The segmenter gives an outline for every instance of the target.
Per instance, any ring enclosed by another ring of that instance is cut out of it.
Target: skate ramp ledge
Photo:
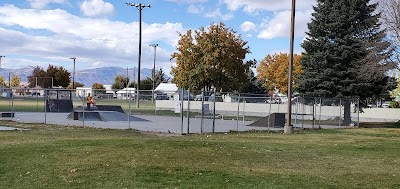
[[[79,120],[83,120],[83,115],[84,117],[85,115],[84,120],[91,121],[149,121],[135,116],[130,116],[124,113],[119,112],[115,111],[88,111],[76,110],[70,114],[67,118],[68,119]]]

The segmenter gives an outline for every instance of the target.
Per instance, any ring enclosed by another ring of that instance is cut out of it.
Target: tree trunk
[[[351,101],[347,99],[345,99],[344,102],[344,115],[343,126],[350,126],[351,122]]]

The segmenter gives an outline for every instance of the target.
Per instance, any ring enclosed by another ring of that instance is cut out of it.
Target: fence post
[[[35,93],[36,91],[36,101],[37,111],[38,113],[38,94],[37,96],[38,92],[36,89]],[[45,92],[44,96],[46,94]],[[45,90],[46,92],[46,89]]]
[[[321,121],[322,107],[322,98],[320,98],[320,104],[319,102],[320,106],[319,117],[319,129],[321,129]]]
[[[189,131],[190,121],[190,99],[189,101],[190,95],[190,89],[188,89],[187,93],[188,91],[188,98],[187,113],[187,134],[189,134],[190,130]]]
[[[341,106],[342,102],[341,100],[343,99],[339,99],[339,127],[341,127],[341,117],[342,113],[341,108],[342,110]]]
[[[314,96],[313,100],[314,99],[313,103],[312,112],[313,116],[312,123],[312,129],[314,129],[315,123],[315,111],[316,107],[315,109],[316,104],[316,100]]]
[[[13,107],[14,103],[13,105],[14,99],[14,93],[12,92],[12,88],[11,91],[11,114],[13,114],[14,109]],[[11,120],[13,120],[14,116],[11,116]]]
[[[270,96],[269,107],[268,122],[268,132],[270,129],[270,120],[272,105],[271,104],[272,100],[272,96]]]
[[[130,126],[131,122],[130,124],[131,121],[130,119],[131,117],[131,102],[132,96],[131,92],[133,91],[130,90],[129,98],[128,102],[129,106],[128,104],[129,111],[128,120],[128,129],[131,129],[131,124]]]
[[[203,127],[204,113],[204,97],[205,99],[204,92],[204,88],[203,88],[201,93],[202,95],[201,111],[201,129],[200,127],[201,133],[203,133]]]
[[[45,89],[44,92],[44,105],[45,117],[44,124],[47,124],[47,106],[48,94],[48,90]]]
[[[246,101],[246,97],[244,97],[243,100],[243,111],[242,109],[243,113],[243,120],[245,116],[245,111]]]
[[[83,109],[82,114],[82,123],[84,127],[85,125],[85,106],[86,98],[85,100],[86,94],[85,88],[83,91],[82,102],[82,111]]]
[[[357,100],[357,104],[358,108],[357,106],[358,111],[357,116],[357,127],[359,127],[360,119],[360,102],[359,98],[355,99]]]
[[[183,126],[184,122],[183,113],[184,104],[183,106],[184,100],[184,90],[182,87],[180,95],[181,97],[181,102],[180,106],[181,112],[180,110],[181,122],[181,133],[183,136]],[[189,97],[188,98],[189,100]]]
[[[297,119],[298,115],[298,96],[296,96],[296,101],[295,108],[296,106],[295,111],[296,115],[295,116],[295,120],[294,127],[297,128],[297,121],[298,117]]]
[[[239,131],[238,126],[239,117],[240,111],[240,102],[241,96],[240,98],[240,94],[239,92],[238,100],[237,115],[237,121],[236,119],[237,123],[237,131]]]
[[[213,124],[212,133],[216,132],[215,131],[215,120],[216,106],[215,108],[216,102],[216,90],[214,86],[212,93],[213,92],[214,97],[213,100]]]
[[[303,98],[302,111],[302,128],[304,128],[304,114],[306,114],[306,110],[305,103],[306,101],[304,96],[303,94]]]

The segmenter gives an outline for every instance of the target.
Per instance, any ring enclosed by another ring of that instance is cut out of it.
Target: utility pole
[[[158,44],[152,44],[148,46],[152,46],[154,49],[154,60],[153,65],[152,80],[153,85],[152,90],[152,100],[154,104],[154,98],[155,82],[155,75],[156,69],[155,71],[156,57],[156,49],[158,46]]]
[[[2,58],[6,58],[4,57],[6,56],[0,55],[0,72],[1,70],[1,62]],[[1,85],[1,89],[0,96],[3,92],[3,84],[0,84]],[[4,83],[5,83],[5,82],[4,81]]]
[[[1,68],[1,62],[2,58],[5,58],[7,56],[0,55],[0,70]]]
[[[287,114],[287,118],[286,123],[284,127],[284,133],[287,134],[293,134],[293,126],[291,123],[291,117],[292,111],[291,113],[292,107],[292,83],[293,77],[292,79],[293,67],[293,62],[294,40],[294,36],[295,16],[295,7],[296,1],[294,0],[292,0],[291,20],[290,42],[290,56],[289,67],[288,86],[288,101]]]
[[[126,88],[130,87],[129,86],[129,75],[128,66],[126,69]]]
[[[138,109],[139,107],[139,98],[140,82],[140,78],[141,60],[141,47],[142,29],[142,10],[145,8],[151,8],[150,4],[146,5],[145,5],[141,3],[137,4],[133,3],[125,3],[129,6],[132,6],[137,8],[139,11],[139,47],[138,64],[138,76],[137,87],[137,92],[136,105]]]
[[[72,90],[76,89],[75,88],[75,65],[76,57],[71,57],[70,59],[74,60],[73,61],[73,65],[74,63],[73,68],[73,77],[72,86]]]

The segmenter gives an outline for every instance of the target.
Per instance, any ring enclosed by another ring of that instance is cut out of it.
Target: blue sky
[[[157,68],[163,68],[169,75],[170,67],[175,65],[174,60],[170,61],[170,56],[175,50],[179,39],[178,32],[183,33],[190,29],[195,30],[201,27],[207,27],[212,23],[224,22],[226,26],[235,30],[248,44],[252,53],[247,55],[247,59],[261,60],[268,54],[289,51],[289,36],[291,0],[145,0],[137,1],[115,0],[1,0],[0,5],[0,55],[7,56],[2,61],[2,68],[18,68],[38,65],[45,68],[50,64],[62,66],[71,71],[73,66],[71,57],[76,57],[77,70],[108,66],[137,67],[138,57],[139,11],[134,7],[126,6],[126,2],[150,4],[152,8],[145,8],[142,12],[142,68],[152,68],[154,51],[149,45],[157,42]],[[316,0],[297,1],[296,18],[295,52],[299,54],[302,50],[300,45],[305,36],[307,24],[311,19],[312,6],[316,4]]]

